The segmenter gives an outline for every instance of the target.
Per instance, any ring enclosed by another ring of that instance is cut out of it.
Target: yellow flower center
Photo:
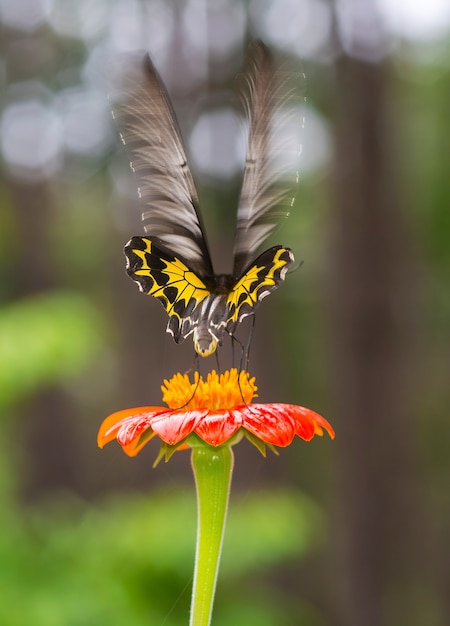
[[[206,381],[196,371],[194,375],[194,382],[191,382],[187,374],[176,373],[170,380],[165,380],[161,388],[164,402],[172,409],[182,408],[188,410],[200,408],[208,408],[213,410],[229,408],[244,404],[250,404],[253,398],[257,397],[257,387],[255,383],[255,377],[250,378],[250,374],[245,371],[238,372],[235,367],[219,375],[214,370],[207,375]]]

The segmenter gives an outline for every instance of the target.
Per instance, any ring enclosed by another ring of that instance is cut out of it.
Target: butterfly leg
[[[229,334],[231,340],[232,356],[232,366],[236,368],[236,365],[235,344],[238,344],[240,349],[239,365],[238,369],[239,373],[242,369],[244,346],[240,340],[232,333]]]
[[[244,345],[234,334],[230,333],[231,344],[232,350],[232,362],[233,368],[235,365],[235,344],[238,344],[240,348],[240,352],[238,374],[239,372],[238,381],[238,385],[241,396],[244,404],[248,405],[247,404],[244,397],[241,386],[240,375],[242,371],[242,367],[244,359],[244,353],[245,349]]]
[[[243,370],[248,370],[250,358],[250,351],[256,319],[254,314],[250,317],[252,318],[248,338],[245,346],[235,335],[231,335],[231,338],[238,343],[241,349],[241,353],[239,363],[239,372]],[[233,350],[233,364],[234,362],[234,348]]]
[[[240,348],[239,368],[238,385],[239,389],[243,402],[251,411],[251,407],[247,403],[244,397],[241,386],[241,371],[247,373],[248,369],[249,357],[249,348],[251,340],[251,335],[248,342],[246,346],[238,339],[233,335],[231,335],[232,339],[239,344]],[[252,335],[254,324],[254,319],[252,323],[251,333]],[[232,345],[234,346],[234,341]]]
[[[215,351],[215,355],[217,371],[219,373],[221,372],[220,363],[219,357],[218,350]]]
[[[199,372],[199,356],[197,352],[195,352],[194,355],[194,359],[189,369],[185,371],[186,374],[190,374],[192,372]]]
[[[176,410],[180,410],[185,408],[193,399],[194,398],[198,388],[200,380],[200,375],[198,365],[198,355],[195,356],[194,362],[190,369],[186,372],[187,374],[194,370],[194,375],[195,385],[194,389],[191,395],[187,401],[182,405],[176,408]],[[194,364],[196,364],[196,368],[194,369]],[[195,376],[195,373],[197,373],[197,376]]]
[[[256,317],[253,313],[251,316],[251,324],[247,341],[245,348],[241,355],[241,360],[240,369],[242,369],[242,365],[244,365],[243,369],[247,370],[249,365],[250,357],[250,352],[253,336],[256,321]],[[245,354],[245,359],[244,357]]]

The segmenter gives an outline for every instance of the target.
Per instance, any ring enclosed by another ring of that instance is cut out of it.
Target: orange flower
[[[250,402],[257,396],[255,380],[245,371],[239,372],[234,368],[220,375],[213,371],[204,380],[196,371],[193,384],[187,375],[177,374],[169,381],[165,380],[162,387],[163,401],[170,407],[150,406],[121,410],[107,417],[101,425],[98,435],[98,445],[102,447],[115,438],[128,456],[135,456],[148,441],[157,436],[163,441],[163,448],[158,460],[164,454],[168,457],[177,449],[199,445],[202,441],[212,446],[219,446],[228,442],[230,446],[245,436],[264,453],[266,445],[284,447],[290,444],[296,435],[309,442],[315,435],[322,436],[324,429],[334,439],[334,432],[331,426],[323,417],[311,410],[297,405],[276,403],[264,404]]]

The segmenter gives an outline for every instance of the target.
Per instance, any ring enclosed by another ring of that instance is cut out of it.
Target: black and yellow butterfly
[[[285,277],[288,267],[295,261],[291,250],[281,246],[271,247],[255,259],[255,252],[276,226],[279,218],[288,216],[290,203],[280,183],[279,171],[275,176],[272,161],[283,148],[282,142],[276,143],[277,126],[276,118],[290,97],[286,74],[276,70],[273,56],[264,44],[257,42],[250,45],[246,81],[249,89],[245,99],[249,118],[249,136],[243,183],[237,216],[233,274],[220,276],[214,273],[199,209],[199,202],[176,118],[164,86],[150,59],[146,57],[144,64],[126,76],[126,97],[114,113],[121,132],[121,137],[131,156],[131,168],[137,175],[144,227],[147,237],[134,236],[126,245],[124,251],[127,258],[127,273],[138,285],[141,291],[158,299],[170,317],[167,330],[178,344],[192,334],[196,352],[203,357],[213,353],[225,334],[233,335],[240,321],[254,313],[261,300],[274,290]]]

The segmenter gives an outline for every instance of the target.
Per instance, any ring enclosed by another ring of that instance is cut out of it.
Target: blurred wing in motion
[[[248,56],[249,68],[246,74],[247,90],[245,100],[249,121],[249,135],[243,183],[238,210],[234,254],[234,275],[239,276],[254,258],[257,250],[263,242],[279,224],[281,218],[286,218],[293,203],[292,193],[284,178],[292,171],[293,163],[297,160],[300,153],[300,145],[298,136],[301,126],[299,111],[295,106],[294,74],[277,68],[272,54],[262,42],[256,41],[251,45]],[[299,177],[296,171],[295,178]]]
[[[113,115],[119,128],[121,138],[131,159],[130,165],[137,178],[139,195],[142,208],[142,218],[145,232],[151,235],[153,241],[158,242],[186,260],[194,271],[201,276],[211,276],[213,272],[210,256],[199,211],[199,201],[187,160],[185,149],[177,121],[164,86],[150,58],[146,56],[143,62],[126,64],[117,100],[119,104],[115,107],[113,95]]]
[[[162,303],[169,317],[168,330],[178,344],[192,334],[195,350],[202,356],[213,354],[226,332],[232,335],[243,318],[253,314],[261,301],[281,283],[294,259],[291,250],[281,246],[270,248],[255,258],[257,249],[274,229],[281,218],[288,215],[291,201],[281,178],[292,168],[292,159],[286,158],[286,121],[291,119],[291,111],[287,106],[293,95],[290,85],[293,74],[276,69],[272,55],[262,42],[254,42],[249,51],[250,70],[245,74],[248,93],[246,100],[250,125],[247,157],[237,219],[233,275],[214,275],[199,209],[199,202],[178,125],[165,89],[150,59],[146,57],[144,63],[127,66],[114,115],[138,181],[144,228],[148,237],[134,236],[125,247],[128,276],[138,284],[141,291],[154,297]]]

